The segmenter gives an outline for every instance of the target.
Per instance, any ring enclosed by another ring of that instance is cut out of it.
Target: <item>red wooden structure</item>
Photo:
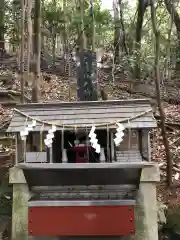
[[[76,155],[75,162],[78,163],[88,163],[88,154],[91,149],[91,147],[89,146],[73,146],[72,149],[75,153]]]
[[[136,233],[135,232],[134,215],[134,206],[111,206],[109,202],[109,205],[105,206],[70,206],[62,207],[58,206],[54,207],[50,206],[38,207],[29,207],[29,226],[28,230],[29,232],[29,236],[63,236],[61,237],[70,236],[124,236]]]

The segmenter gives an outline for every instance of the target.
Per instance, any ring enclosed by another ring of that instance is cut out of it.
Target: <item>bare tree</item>
[[[156,20],[156,11],[154,5],[154,0],[151,0],[151,12],[152,26],[155,38],[155,76],[156,74],[155,81],[156,89],[157,101],[160,115],[161,119],[161,128],[164,146],[165,148],[167,164],[167,181],[168,187],[170,187],[172,183],[172,161],[171,156],[168,139],[167,137],[165,123],[165,116],[161,99],[160,88],[160,72],[159,67],[160,49],[160,44],[159,40],[160,36],[158,29],[157,31]]]
[[[35,2],[35,6],[34,25],[34,35],[33,52],[34,58],[33,56],[34,70],[34,74],[32,90],[32,101],[35,102],[39,102],[40,100],[40,72],[41,54],[41,0],[36,0]]]
[[[69,61],[65,62],[65,71],[69,70],[68,71],[69,87],[69,100],[71,100],[71,62],[70,47],[68,37],[69,39],[69,25],[67,17],[68,3],[68,1],[67,0],[63,0],[63,4],[64,16],[64,22],[65,22],[64,26],[64,30],[65,34],[64,33],[65,39],[65,51],[67,55],[67,58],[65,58]]]
[[[148,6],[148,0],[138,0],[138,7],[137,11],[138,13],[136,27],[136,59],[135,76],[135,77],[139,79],[141,74],[141,66],[140,57],[141,45],[142,33],[142,29],[144,17],[145,12]]]
[[[53,62],[53,66],[55,66],[56,51],[56,35],[57,37],[56,30],[56,23],[54,23],[52,27],[52,50]],[[53,4],[54,12],[56,11],[56,0],[53,0]],[[65,3],[65,0],[64,1]]]
[[[95,24],[94,11],[93,6],[94,8],[93,4],[93,0],[91,0],[91,6],[92,10],[91,8],[92,13],[91,11],[92,17],[92,52],[95,52],[96,50],[96,31]]]
[[[32,8],[32,0],[27,0],[27,30],[28,34],[26,35],[28,35],[27,44],[27,73],[29,76],[30,68],[30,64],[32,52],[32,20],[31,16]]]
[[[114,18],[114,62],[115,64],[119,62],[120,46],[120,22],[119,15],[120,17],[119,11],[119,7],[118,0],[113,0],[113,4]]]
[[[80,30],[81,33],[80,40],[80,47],[83,52],[87,47],[86,40],[86,38],[84,24],[84,0],[79,0],[80,15],[81,21],[80,28],[81,32]]]
[[[122,0],[119,0],[120,15],[120,21],[122,32],[122,49],[126,54],[127,56],[128,54],[128,47],[126,41],[126,33],[124,24],[123,11]]]
[[[5,6],[5,0],[1,0],[0,3],[0,47],[1,51],[4,51],[5,49],[4,34],[4,18],[5,8],[4,10]]]
[[[25,0],[21,0],[21,50],[20,63],[20,67],[21,81],[20,79],[21,85],[21,102],[24,103],[24,89],[25,85],[24,76],[24,38],[25,40],[24,33],[24,29],[25,13]]]

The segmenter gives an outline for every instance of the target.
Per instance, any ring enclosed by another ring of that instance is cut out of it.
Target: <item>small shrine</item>
[[[16,134],[17,142],[17,163],[27,162],[28,163],[64,163],[93,162],[136,161],[149,160],[149,131],[156,126],[156,122],[153,116],[151,106],[148,100],[143,100],[128,100],[92,102],[47,103],[45,104],[29,104],[19,105],[14,111],[13,118],[7,131]]]
[[[144,216],[137,224],[139,214],[135,211],[139,206],[152,215],[156,213],[156,187],[154,182],[158,181],[158,168],[151,162],[150,141],[150,131],[157,126],[149,99],[140,99],[136,100],[128,100],[50,103],[23,104],[16,107],[7,132],[16,135],[16,164],[10,171],[10,181],[13,185],[13,227],[12,232],[14,240],[24,240],[26,236],[36,239],[43,237],[49,237],[53,239],[59,239],[59,237],[117,237],[138,235],[140,231],[139,224],[145,224],[144,231],[151,233],[148,223],[155,228],[153,238],[147,238],[143,234],[143,240],[156,240],[157,216],[153,215],[149,220]],[[147,186],[151,189],[151,196],[148,195]],[[154,201],[148,206],[146,205],[148,201]]]

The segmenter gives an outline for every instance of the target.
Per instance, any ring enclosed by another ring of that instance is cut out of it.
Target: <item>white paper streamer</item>
[[[98,141],[96,137],[97,137],[97,133],[96,135],[94,132],[96,128],[97,127],[93,126],[92,127],[89,134],[90,141],[92,148],[94,148],[96,153],[100,153],[101,149],[100,144],[99,146]]]
[[[125,130],[124,126],[120,123],[117,123],[118,128],[116,130],[116,135],[115,133],[116,138],[114,140],[115,145],[118,146],[119,146],[122,141],[123,141],[124,133],[123,131]]]

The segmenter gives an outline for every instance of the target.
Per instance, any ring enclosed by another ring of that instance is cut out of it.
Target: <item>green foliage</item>
[[[56,32],[59,33],[61,29],[64,29],[63,25],[65,21],[64,18],[64,14],[61,7],[58,7],[54,6],[53,2],[49,2],[46,6],[45,4],[44,13],[44,20],[45,26],[52,34],[54,28]]]
[[[17,45],[20,43],[20,36],[19,32],[20,26],[20,0],[15,0],[11,1],[6,1],[5,4],[5,32],[8,37],[10,44]]]
[[[45,26],[49,31],[51,34],[55,30],[56,34],[64,34],[65,28],[65,22],[67,26],[68,24],[69,34],[69,40],[70,42],[76,40],[78,37],[81,21],[80,12],[78,4],[74,5],[74,8],[73,5],[73,0],[71,5],[69,2],[67,5],[67,12],[66,16],[64,15],[63,6],[63,2],[61,1],[56,2],[56,6],[54,6],[54,1],[47,1],[49,2],[45,2],[44,13],[44,20]],[[96,35],[98,39],[103,38],[109,37],[109,28],[112,23],[112,17],[109,11],[107,10],[102,10],[100,6],[100,1],[95,1],[94,8],[94,16],[96,28]],[[90,2],[88,1],[84,1],[84,21],[85,33],[88,38],[92,38],[92,18],[90,8]],[[96,41],[99,42],[101,41]]]
[[[136,34],[137,12],[137,7],[134,1],[126,0],[122,0],[121,8],[123,15],[123,22],[125,30],[126,43],[128,50],[128,55],[123,52],[120,53],[121,59],[121,64],[128,65],[131,70],[136,66],[137,56],[140,60],[141,66],[142,77],[147,75],[147,72],[153,71],[154,65],[154,37],[152,29],[150,6],[145,13],[142,34],[141,50],[139,54],[136,51],[135,44]],[[68,28],[68,40],[70,47],[76,43],[80,34],[81,17],[80,16],[79,0],[66,0],[67,5],[66,14],[64,14],[63,5],[63,0],[44,0],[42,17],[43,29],[43,33],[46,37],[48,45],[52,46],[54,35],[59,36],[63,39],[66,34]],[[156,6],[157,26],[160,32],[160,65],[162,72],[167,62],[167,57],[169,47],[171,56],[168,64],[174,67],[172,61],[173,57],[180,58],[180,48],[178,43],[177,45],[177,31],[173,23],[170,40],[169,38],[169,34],[171,27],[171,18],[164,4],[164,1],[158,1]],[[113,46],[115,20],[114,22],[112,14],[109,10],[101,8],[101,0],[94,0],[94,15],[96,35],[96,47],[109,47],[111,50]],[[14,45],[20,44],[20,0],[10,0],[12,1],[5,0],[5,35],[9,42]],[[85,33],[88,39],[88,44],[91,45],[93,19],[91,15],[90,6],[90,0],[84,0],[84,21]],[[123,31],[121,23],[119,21],[120,33],[121,40]],[[179,13],[178,6],[176,8]],[[122,47],[122,42],[119,43]]]

